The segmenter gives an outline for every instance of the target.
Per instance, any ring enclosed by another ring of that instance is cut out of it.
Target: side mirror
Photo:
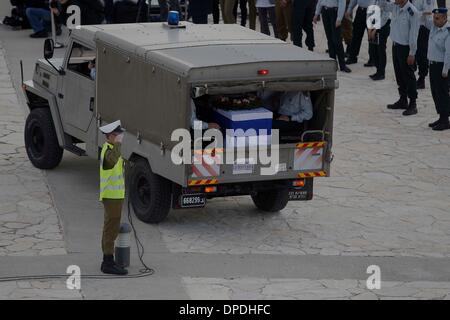
[[[44,43],[44,58],[47,60],[52,58],[54,54],[54,44],[53,39],[46,39]]]

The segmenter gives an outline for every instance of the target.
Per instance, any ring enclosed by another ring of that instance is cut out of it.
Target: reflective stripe
[[[107,186],[100,190],[101,194],[102,193],[107,190],[124,190],[125,188],[126,187],[122,185],[114,186],[108,186],[110,185]]]
[[[103,183],[107,183],[109,181],[115,181],[119,180],[124,179],[123,175],[117,175],[115,176],[111,176],[107,178],[100,178],[100,182]]]

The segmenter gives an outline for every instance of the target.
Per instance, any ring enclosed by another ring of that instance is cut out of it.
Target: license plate
[[[309,195],[308,192],[308,190],[290,190],[289,193],[289,200],[307,200]]]
[[[205,206],[206,202],[206,197],[203,195],[183,195],[182,194],[180,203],[181,207],[185,208],[194,207],[201,207]]]

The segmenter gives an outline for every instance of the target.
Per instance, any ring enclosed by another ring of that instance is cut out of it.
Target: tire
[[[37,108],[30,111],[25,124],[25,145],[28,158],[35,167],[41,169],[52,169],[58,166],[61,161],[64,150],[59,145],[52,117],[49,108]]]
[[[258,192],[254,195],[251,196],[254,203],[257,208],[263,211],[270,212],[277,212],[285,208],[289,200],[289,193],[287,189],[276,189],[274,190]]]
[[[129,198],[136,216],[140,220],[146,223],[155,224],[165,220],[170,210],[171,204],[171,183],[166,179],[154,173],[153,173],[147,160],[140,158],[131,165],[127,179]]]

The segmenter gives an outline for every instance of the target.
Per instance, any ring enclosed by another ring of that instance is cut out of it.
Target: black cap
[[[437,14],[447,14],[448,10],[446,7],[439,7],[441,8],[436,8],[432,10],[432,13]]]

